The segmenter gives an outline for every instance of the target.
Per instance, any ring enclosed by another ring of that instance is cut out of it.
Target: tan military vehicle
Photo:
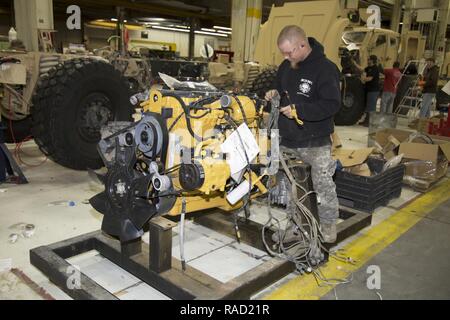
[[[103,57],[91,55],[78,55],[32,52],[16,50],[9,51],[3,50],[0,54],[0,102],[1,120],[7,126],[6,135],[6,142],[19,142],[28,137],[33,136],[40,149],[54,161],[64,166],[74,169],[98,168],[102,166],[102,161],[96,149],[97,144],[100,139],[100,128],[108,122],[115,120],[130,120],[134,109],[129,101],[133,90],[142,90],[136,86],[149,83],[150,70],[145,62],[138,59],[123,58],[113,54],[104,54]]]
[[[361,24],[359,19],[354,20],[354,11],[351,18],[349,13],[353,11],[341,8],[339,0],[291,2],[279,7],[272,7],[269,18],[261,27],[253,59],[268,68],[254,81],[252,90],[262,95],[273,80],[276,73],[276,67],[284,60],[277,47],[276,42],[278,34],[284,26],[293,24],[303,27],[309,37],[313,37],[324,46],[326,56],[337,65],[342,72],[342,106],[339,112],[335,117],[335,124],[340,125],[351,125],[356,123],[363,114],[365,107],[365,98],[364,87],[360,80],[360,74],[353,66],[350,57],[363,67],[367,66],[367,58],[373,54],[377,55],[381,67],[385,68],[392,67],[393,62],[401,58],[406,59],[407,45],[402,53],[400,43],[400,35],[390,30],[355,26]],[[420,39],[420,35],[411,32],[407,40]],[[410,52],[414,57],[422,55],[417,49],[415,53]]]

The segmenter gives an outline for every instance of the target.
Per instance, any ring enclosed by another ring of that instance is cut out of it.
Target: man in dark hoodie
[[[325,242],[332,243],[336,241],[336,221],[338,217],[338,201],[333,178],[337,163],[332,159],[331,152],[332,141],[330,136],[334,131],[334,124],[333,117],[339,110],[341,102],[339,71],[335,64],[326,58],[322,45],[313,38],[307,37],[303,29],[294,25],[285,27],[279,34],[277,44],[285,59],[279,67],[276,79],[271,90],[266,93],[266,99],[269,100],[278,93],[281,97],[280,110],[282,114],[279,119],[279,131],[281,138],[281,146],[289,149],[303,161],[311,165],[311,174],[314,190],[317,194],[321,230]],[[298,117],[304,122],[300,126],[294,118],[293,110],[295,110]]]

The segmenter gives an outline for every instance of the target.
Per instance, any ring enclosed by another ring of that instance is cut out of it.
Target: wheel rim
[[[81,111],[78,118],[78,131],[83,140],[90,142],[97,142],[101,138],[100,129],[110,121],[114,120],[113,106],[109,98],[104,93],[92,93],[85,98],[81,103]]]
[[[354,103],[355,99],[354,95],[351,93],[346,93],[343,99],[343,103],[342,104],[345,109],[351,109]]]

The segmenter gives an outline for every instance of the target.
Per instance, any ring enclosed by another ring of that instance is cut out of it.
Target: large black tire
[[[109,121],[131,121],[132,107],[129,100],[130,94],[126,79],[111,65],[102,61],[91,59],[72,59],[58,65],[46,75],[42,76],[37,85],[32,100],[33,105],[31,111],[33,124],[32,133],[41,151],[57,163],[69,168],[80,170],[101,168],[103,164],[97,149],[97,145],[101,137],[99,129]]]
[[[336,125],[352,125],[356,124],[361,117],[365,110],[365,92],[364,87],[362,83],[358,77],[352,76],[344,76],[342,80],[342,87],[341,94],[342,100],[341,107],[339,111],[335,116],[334,120]]]
[[[32,126],[32,122],[31,117],[27,117],[23,120],[11,121],[8,119],[3,118],[3,122],[6,126],[5,133],[5,143],[17,143],[21,142],[27,138],[32,136],[31,130]],[[12,128],[12,135],[11,132],[11,126]]]
[[[272,88],[273,84],[274,81],[276,77],[277,69],[275,68],[271,68],[265,70],[256,77],[252,85],[251,93],[256,93],[260,98],[264,98],[266,92]]]

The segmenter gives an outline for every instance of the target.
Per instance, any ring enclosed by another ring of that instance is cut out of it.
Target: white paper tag
[[[247,166],[249,161],[250,163],[253,161],[260,151],[259,147],[252,133],[248,127],[245,123],[243,123],[227,138],[221,146],[221,151],[228,154],[227,161],[230,167],[230,171],[232,175],[239,172]],[[247,154],[247,157],[244,155]]]
[[[228,202],[232,205],[233,205],[239,201],[244,195],[248,194],[250,190],[249,189],[250,185],[249,181],[245,180],[229,193],[227,194],[226,198]]]
[[[6,259],[0,259],[0,272],[8,271],[11,270],[12,266],[12,258],[8,258]]]

